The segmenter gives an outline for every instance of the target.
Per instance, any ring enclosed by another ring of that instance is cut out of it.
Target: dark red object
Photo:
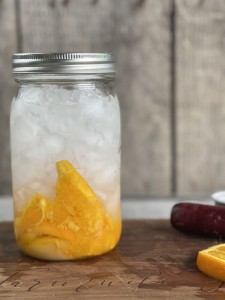
[[[171,223],[174,228],[187,232],[197,234],[201,234],[210,237],[216,237],[225,238],[225,207],[209,205],[198,204],[190,203],[178,203],[172,208],[171,217]]]

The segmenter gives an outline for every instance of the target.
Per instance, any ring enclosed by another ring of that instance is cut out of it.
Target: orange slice
[[[200,251],[199,251],[197,259],[197,265],[200,271],[201,271],[209,276],[214,277],[212,278],[218,279],[222,281],[225,281],[225,244],[218,244],[207,249]]]

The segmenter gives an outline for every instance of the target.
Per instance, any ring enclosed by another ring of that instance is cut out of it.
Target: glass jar
[[[112,55],[105,53],[52,53],[48,54],[14,54],[13,59],[13,73],[19,87],[17,95],[12,103],[10,123],[11,127],[11,154],[14,208],[14,229],[17,242],[22,251],[32,257],[47,260],[66,260],[97,256],[113,249],[119,240],[121,232],[120,191],[120,115],[118,99],[114,89],[115,67]]]

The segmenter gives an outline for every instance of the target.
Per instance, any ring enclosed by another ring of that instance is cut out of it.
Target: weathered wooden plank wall
[[[165,0],[161,1],[153,0],[78,0],[74,1],[70,0],[0,0],[0,65],[1,79],[0,86],[0,139],[2,155],[0,157],[0,194],[10,193],[10,175],[8,126],[9,104],[14,92],[14,86],[10,77],[10,57],[13,52],[78,51],[111,51],[116,55],[118,75],[117,86],[121,104],[123,136],[122,167],[122,192],[124,196],[164,196],[172,193],[183,194],[207,194],[218,188],[225,188],[225,145],[223,134],[225,127],[224,77],[225,55],[225,3],[221,0]]]
[[[138,1],[119,1],[85,1],[81,0],[73,1],[48,1],[38,0],[34,1],[22,0],[20,6],[21,29],[22,35],[22,51],[83,51],[87,52],[92,51],[100,52],[105,51],[113,51],[117,59],[118,82],[117,86],[121,105],[123,134],[122,139],[122,172],[123,194],[127,196],[145,196],[151,194],[159,194],[163,195],[170,194],[170,62],[168,58],[170,51],[170,0],[165,0],[160,4],[154,0],[149,0],[142,4]]]
[[[197,1],[189,0],[176,0],[176,85],[177,137],[177,189],[178,193],[183,194],[194,193],[192,194],[210,193],[214,190],[225,188],[225,2],[222,0],[210,1],[212,0]]]
[[[16,19],[14,1],[12,0],[6,0],[4,1],[0,1],[0,194],[9,193],[11,188],[10,156],[9,135],[9,116],[11,100],[14,96],[16,92],[16,85],[11,77],[11,55],[17,50],[16,27]]]

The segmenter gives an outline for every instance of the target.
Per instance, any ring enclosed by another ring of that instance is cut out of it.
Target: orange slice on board
[[[222,281],[225,281],[225,244],[219,244],[217,245],[216,245],[201,251],[199,251],[197,259],[197,265],[200,271],[201,271],[209,276],[214,277],[212,278],[218,279]]]

